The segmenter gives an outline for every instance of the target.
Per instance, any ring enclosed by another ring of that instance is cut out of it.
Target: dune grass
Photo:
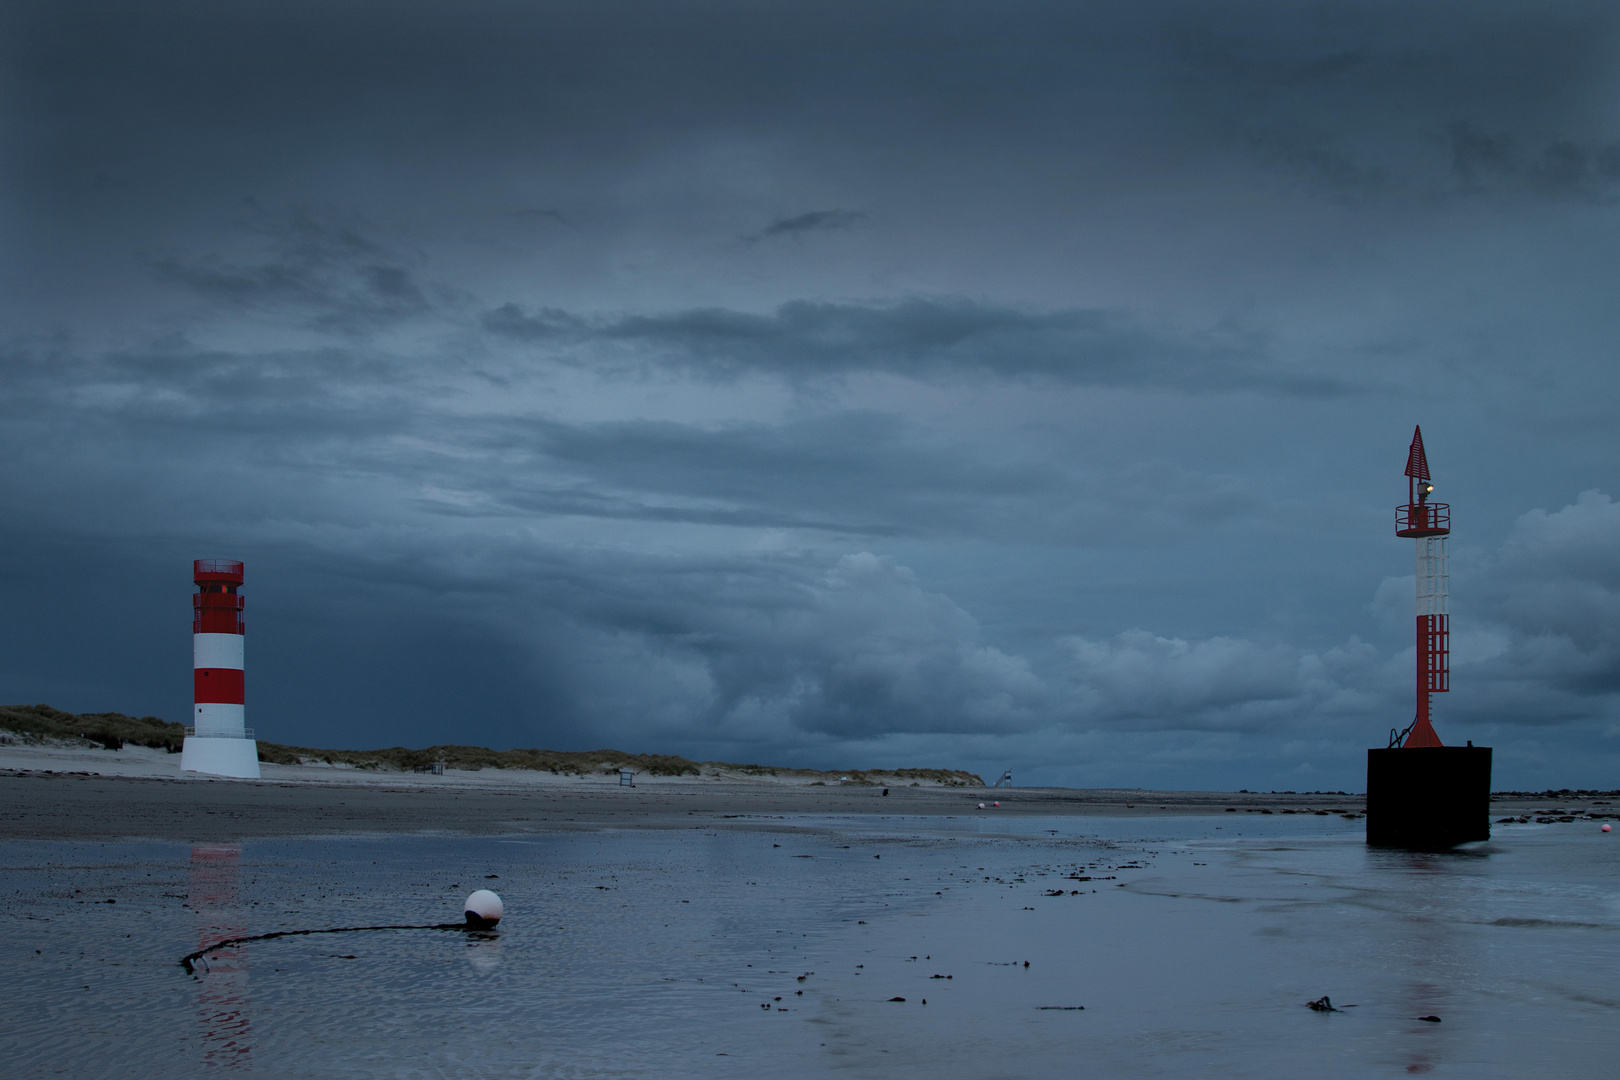
[[[745,775],[800,778],[866,784],[912,781],[952,786],[984,786],[980,776],[956,769],[881,769],[822,771],[726,762],[700,762],[673,755],[635,754],[616,750],[560,751],[533,748],[495,749],[446,743],[421,749],[396,747],[368,750],[321,749],[258,741],[258,756],[262,762],[291,765],[318,763],[388,771],[426,770],[438,765],[457,770],[524,769],[567,775],[611,773],[625,767],[650,776],[698,776],[720,772]],[[116,713],[72,714],[41,704],[0,706],[0,729],[28,739],[82,739],[114,750],[132,744],[179,752],[185,736],[184,725],[149,716],[137,718]]]
[[[0,728],[28,738],[80,739],[100,744],[109,749],[120,749],[127,743],[179,752],[184,739],[184,725],[165,721],[153,716],[133,717],[117,713],[71,714],[43,704],[0,706]]]

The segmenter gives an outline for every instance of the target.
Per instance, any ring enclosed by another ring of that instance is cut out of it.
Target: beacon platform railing
[[[1450,532],[1449,503],[1410,503],[1397,506],[1397,535],[1403,537],[1416,536],[1443,535]]]
[[[186,738],[231,738],[254,739],[254,729],[244,728],[242,734],[212,731],[198,731],[192,726],[186,726],[184,732]]]

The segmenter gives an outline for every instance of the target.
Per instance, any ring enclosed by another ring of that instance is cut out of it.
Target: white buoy
[[[982,802],[978,804],[978,808],[983,810],[986,806],[986,804]]]
[[[480,889],[468,896],[464,904],[464,914],[468,924],[477,927],[492,927],[498,924],[504,913],[504,906],[499,896],[492,891]]]

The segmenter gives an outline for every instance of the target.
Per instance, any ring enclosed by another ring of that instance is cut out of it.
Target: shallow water
[[[1610,1075],[1620,1043],[1620,843],[1587,824],[1499,827],[1497,840],[1446,856],[1368,852],[1358,823],[1334,818],[1222,815],[1211,818],[746,818],[675,830],[606,830],[516,838],[404,837],[282,841],[191,848],[161,844],[0,844],[10,902],[0,923],[0,1056],[8,1076],[183,1076],[229,1069],[275,1076],[522,1077],[897,1075],[1016,1077],[1046,1074],[1296,1077]],[[468,891],[495,887],[508,908],[499,932],[386,931],[287,938],[224,948],[194,977],[178,966],[179,956],[225,937],[287,929],[454,920]],[[1303,1004],[1326,993],[1342,1011],[1317,1014]]]

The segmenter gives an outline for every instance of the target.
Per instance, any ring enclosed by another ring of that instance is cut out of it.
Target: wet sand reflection
[[[245,944],[220,949],[208,955],[204,973],[198,979],[198,1019],[201,1032],[204,1064],[231,1067],[251,1066],[251,1027],[248,1009],[249,961]],[[204,949],[223,940],[247,934],[238,904],[238,887],[242,849],[240,845],[198,845],[191,848],[188,903],[196,915],[198,949]]]
[[[1455,894],[1455,875],[1470,868],[1469,861],[1483,857],[1473,852],[1429,853],[1390,853],[1390,867],[1403,870],[1421,879],[1408,893],[1414,906],[1401,914],[1391,947],[1393,957],[1404,969],[1406,975],[1401,997],[1401,1009],[1405,1016],[1405,1026],[1398,1041],[1400,1064],[1411,1074],[1429,1073],[1445,1062],[1445,1033],[1439,1028],[1451,996],[1441,981],[1461,968],[1473,967],[1467,954],[1471,944],[1455,931],[1450,917],[1437,914],[1454,911],[1465,902]],[[1441,1016],[1440,1023],[1420,1018]]]

